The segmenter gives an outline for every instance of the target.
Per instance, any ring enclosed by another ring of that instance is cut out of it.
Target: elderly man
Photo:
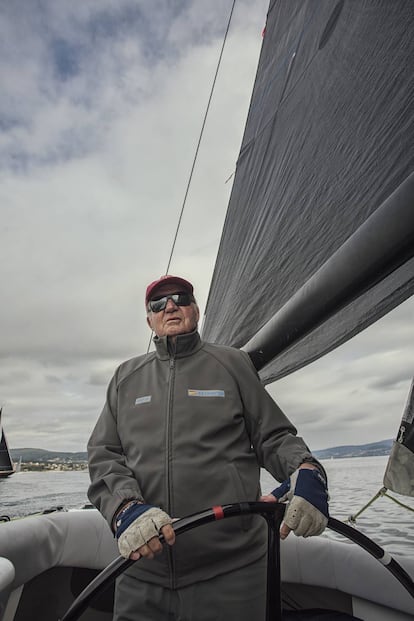
[[[215,505],[236,502],[290,500],[281,532],[282,539],[292,530],[298,535],[310,536],[321,533],[326,526],[328,514],[326,482],[323,470],[289,421],[262,386],[247,354],[236,349],[202,342],[197,331],[199,312],[191,283],[181,277],[165,276],[147,286],[145,301],[148,325],[154,332],[155,352],[134,358],[120,365],[109,385],[106,404],[88,443],[90,476],[89,498],[106,518],[117,538],[121,555],[139,561],[132,565],[117,581],[114,620],[183,621],[240,621],[265,618],[267,527],[260,516],[246,516],[208,525],[185,534],[175,542],[172,520]],[[259,477],[262,466],[283,484],[268,496],[261,496]],[[162,546],[158,536],[164,534],[167,546]]]

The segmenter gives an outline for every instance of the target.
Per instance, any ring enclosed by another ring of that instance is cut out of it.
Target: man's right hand
[[[170,545],[175,544],[175,533],[172,527],[172,520],[169,515],[160,509],[151,505],[142,504],[134,502],[119,512],[116,518],[115,525],[116,529],[115,533],[118,540],[118,547],[120,552],[123,557],[133,560],[137,560],[141,557],[145,557],[151,559],[162,550],[162,545],[159,539],[161,533],[164,537],[166,542]]]

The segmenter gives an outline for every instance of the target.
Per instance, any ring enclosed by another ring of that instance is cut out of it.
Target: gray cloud
[[[82,450],[105,400],[105,387],[117,365],[124,359],[146,351],[150,334],[145,322],[143,295],[147,281],[164,274],[230,6],[216,0],[208,3],[186,1],[86,0],[80,3],[18,0],[3,4],[0,10],[0,119],[1,283],[0,404],[4,405],[4,424],[11,447],[31,446],[53,450]],[[411,299],[366,332],[321,360],[268,388],[313,448],[393,437],[405,402],[413,367],[413,303]],[[226,180],[233,173],[242,137],[268,3],[264,0],[254,4],[244,0],[238,3],[170,271],[180,273],[195,282],[199,306],[204,309],[231,186]]]
[[[395,437],[401,418],[414,372],[414,323],[411,318],[414,314],[414,300],[411,298],[365,331],[326,356],[294,374],[276,382],[268,389],[289,416],[294,420],[300,431],[314,449],[343,444],[360,444]]]
[[[121,0],[86,0],[78,5],[47,0],[35,4],[26,0],[2,5],[0,12],[0,70],[3,88],[0,97],[0,199],[2,207],[0,276],[2,284],[0,365],[1,402],[4,407],[4,423],[11,446],[35,446],[48,449],[82,450],[105,398],[105,387],[119,362],[147,350],[150,334],[145,322],[143,292],[147,283],[165,270],[229,10],[217,1],[210,3]],[[224,182],[234,168],[243,130],[268,2],[252,8],[247,0],[239,3],[228,44],[226,60],[221,74],[171,269],[194,279],[201,308],[206,298],[230,189]]]

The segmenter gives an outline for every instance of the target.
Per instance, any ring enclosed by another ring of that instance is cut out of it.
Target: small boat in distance
[[[16,469],[11,456],[4,431],[2,427],[1,422],[2,408],[0,408],[0,478],[4,478],[9,476],[14,473]]]

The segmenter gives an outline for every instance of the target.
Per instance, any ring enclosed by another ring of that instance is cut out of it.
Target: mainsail
[[[356,2],[324,0],[271,1],[257,74],[231,196],[203,323],[203,338],[248,349],[266,384],[320,357],[370,325],[412,295],[414,288],[414,137],[413,125],[414,3],[410,0],[363,0]],[[275,346],[270,352],[263,351],[271,340]],[[234,308],[242,308],[244,313],[235,313]]]
[[[4,431],[1,424],[1,420],[2,408],[0,408],[0,477],[6,477],[14,473],[15,471],[14,465],[11,457]]]

